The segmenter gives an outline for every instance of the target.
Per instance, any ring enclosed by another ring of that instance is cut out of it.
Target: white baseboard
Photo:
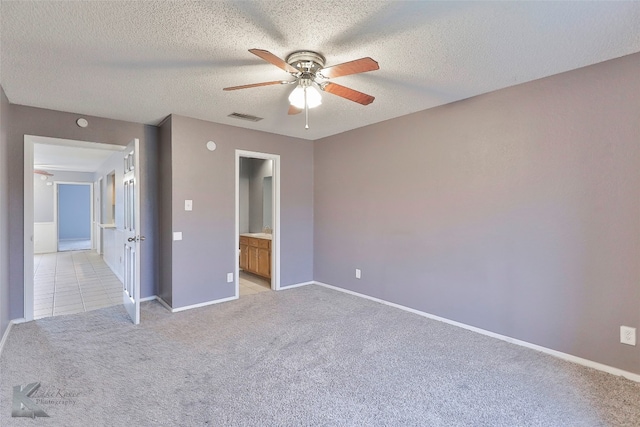
[[[181,307],[175,308],[172,307],[161,298],[157,296],[155,298],[166,308],[173,313],[179,312],[191,309],[207,306],[220,303],[226,302],[238,299],[238,297],[234,296],[217,300],[210,301]]]
[[[3,349],[13,325],[15,324],[24,323],[26,319],[22,318],[18,318],[20,319],[15,319],[10,321],[0,341],[0,356],[2,353]]]
[[[177,308],[173,308],[165,301],[161,297],[157,296],[150,296],[152,297],[141,298],[140,300],[141,302],[153,300],[155,299],[167,309],[173,313],[206,306],[221,303],[227,302],[239,299],[239,297],[235,296],[191,305]],[[314,284],[317,282],[310,281],[308,282],[304,282],[282,287],[278,290],[285,290]]]
[[[469,325],[431,314],[363,294],[316,281],[314,283],[320,286],[363,298],[416,314],[434,320],[439,321],[478,333],[517,345],[532,349],[574,363],[605,372],[615,375],[624,377],[635,382],[640,382],[640,375],[607,365],[562,352],[496,333]]]
[[[279,290],[285,290],[300,287],[315,284],[317,283],[313,281],[308,281],[310,282],[305,282],[289,285],[285,286],[281,286]]]
[[[5,344],[8,338],[8,336],[12,328],[13,322],[9,322],[0,342],[0,355],[1,355]]]
[[[200,303],[171,309],[172,313],[183,311],[187,310],[206,306],[230,301],[238,299],[238,297],[234,296],[226,298]]]
[[[162,305],[169,311],[172,312],[172,310],[171,306],[160,297],[158,296],[156,296],[156,300]]]

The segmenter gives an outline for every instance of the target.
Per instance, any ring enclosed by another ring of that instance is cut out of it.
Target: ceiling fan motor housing
[[[319,71],[325,67],[325,58],[317,52],[309,51],[295,51],[286,58],[286,62],[293,67],[297,69],[304,75],[316,76]]]

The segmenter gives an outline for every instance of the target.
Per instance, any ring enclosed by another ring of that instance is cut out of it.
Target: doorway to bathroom
[[[237,150],[236,155],[236,261],[236,298],[279,289],[279,182],[278,178],[279,164],[279,156],[275,155]]]

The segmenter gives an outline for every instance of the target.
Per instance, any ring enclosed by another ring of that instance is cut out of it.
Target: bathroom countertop
[[[266,233],[241,233],[240,236],[241,236],[264,239],[268,240],[272,240],[272,234]]]

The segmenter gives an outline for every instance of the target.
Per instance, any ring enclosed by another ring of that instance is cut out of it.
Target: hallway
[[[93,251],[73,251],[44,254],[34,256],[34,319],[58,315],[79,313],[122,303],[122,283],[105,263],[99,254]]]
[[[92,243],[90,239],[84,239],[80,240],[60,240],[58,243],[58,251],[61,252],[71,251],[90,250],[92,246]]]

